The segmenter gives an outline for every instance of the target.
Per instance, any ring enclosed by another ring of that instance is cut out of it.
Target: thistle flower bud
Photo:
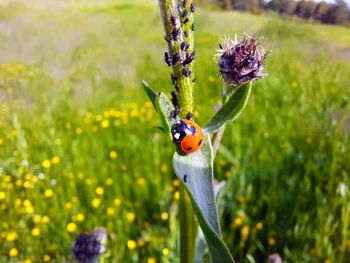
[[[86,233],[81,233],[76,240],[72,248],[73,256],[75,260],[81,263],[91,263],[96,262],[100,254],[105,252],[106,232],[104,228],[97,228],[92,234]]]
[[[218,58],[218,64],[219,70],[223,78],[228,85],[237,86],[249,81],[253,81],[264,77],[267,75],[263,72],[264,68],[264,61],[266,58],[268,53],[263,50],[259,50],[258,47],[259,43],[255,38],[247,37],[240,42],[238,42],[236,38],[234,41],[226,39],[222,49],[219,51]]]

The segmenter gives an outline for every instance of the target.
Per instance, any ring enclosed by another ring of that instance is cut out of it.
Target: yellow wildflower
[[[50,255],[46,254],[43,256],[43,261],[45,262],[49,262],[51,259]]]
[[[10,257],[14,257],[18,256],[19,253],[17,248],[14,248],[10,249],[8,253]]]
[[[85,220],[85,218],[84,214],[80,213],[79,212],[76,216],[76,220],[79,222],[81,222]]]
[[[51,189],[46,189],[44,193],[44,196],[48,198],[52,197],[53,195],[53,190]]]
[[[268,243],[270,246],[274,246],[276,243],[276,242],[275,238],[271,237],[268,239]]]
[[[106,179],[106,184],[108,185],[112,185],[113,183],[113,179],[109,178]]]
[[[37,224],[41,223],[42,219],[40,215],[35,215],[33,218],[33,222]]]
[[[66,204],[66,208],[69,209],[70,209],[74,206],[73,205],[71,202],[67,202]]]
[[[99,207],[101,203],[101,199],[99,198],[93,198],[92,202],[91,203],[94,208],[98,208]]]
[[[49,169],[51,167],[51,163],[50,160],[45,160],[42,162],[42,166],[47,169]]]
[[[179,192],[180,191],[176,191],[174,194],[174,198],[175,200],[179,200],[180,195]]]
[[[134,250],[137,246],[137,243],[133,240],[128,240],[127,242],[127,246],[130,250]]]
[[[243,223],[243,219],[241,217],[237,217],[234,221],[234,225],[238,227],[239,226]]]
[[[115,210],[116,209],[110,207],[106,209],[108,210],[106,212],[108,213],[106,214],[110,216],[114,214]]]
[[[165,221],[166,220],[168,220],[169,216],[167,212],[163,212],[161,215],[161,219]]]
[[[31,232],[31,234],[35,237],[39,236],[40,234],[40,229],[36,227],[37,228],[33,228]]]
[[[77,229],[77,225],[73,222],[69,222],[71,223],[68,223],[66,229],[68,230],[66,231],[72,233],[75,232]]]
[[[8,232],[6,239],[8,242],[12,242],[16,240],[18,237],[17,233],[14,231],[9,233]]]
[[[128,212],[127,215],[127,220],[130,224],[131,223],[135,220],[136,216],[135,213],[131,212]]]
[[[54,164],[59,164],[60,162],[60,157],[56,156],[54,156],[53,158],[52,156],[51,163]]]
[[[97,195],[103,195],[104,193],[104,189],[101,187],[97,187],[95,191]]]
[[[151,257],[147,259],[147,263],[156,263],[157,262],[155,258],[153,257]]]
[[[118,153],[114,150],[110,151],[109,155],[111,159],[116,159],[118,157]]]
[[[101,127],[104,128],[108,128],[110,126],[110,122],[106,119],[104,119],[101,123]]]
[[[50,222],[50,218],[47,216],[43,216],[41,222],[44,224],[48,224]]]
[[[242,227],[241,232],[241,236],[242,240],[247,240],[247,237],[248,239],[250,233],[250,229],[249,226],[246,225]]]
[[[142,186],[146,183],[145,182],[144,178],[138,178],[137,180],[137,184],[141,186]]]
[[[30,259],[25,259],[23,263],[32,263],[32,260]]]
[[[82,128],[78,127],[77,129],[76,127],[76,134],[78,134],[78,135],[82,133]]]
[[[6,197],[6,193],[3,191],[1,191],[0,194],[0,200],[4,200]]]
[[[114,201],[114,205],[119,206],[121,205],[122,201],[120,198],[115,198]]]
[[[258,222],[256,225],[256,229],[259,230],[263,229],[263,223],[262,222]]]
[[[169,249],[168,248],[164,248],[162,251],[163,255],[165,256],[169,255]]]

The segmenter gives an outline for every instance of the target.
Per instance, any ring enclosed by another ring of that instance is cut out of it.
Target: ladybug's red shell
[[[201,128],[197,124],[192,121],[186,119],[182,119],[179,123],[174,125],[172,128],[173,140],[181,149],[184,153],[189,154],[195,152],[199,149],[200,149],[203,144],[204,140],[204,136]]]

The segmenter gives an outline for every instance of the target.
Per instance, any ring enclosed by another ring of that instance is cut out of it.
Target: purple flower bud
[[[106,231],[102,228],[97,228],[92,234],[86,233],[81,233],[77,238],[72,248],[73,256],[75,260],[81,263],[91,263],[95,261],[101,253],[105,253]]]
[[[219,54],[218,65],[219,70],[223,78],[228,85],[238,86],[246,82],[256,80],[264,77],[267,75],[263,73],[264,65],[264,61],[267,56],[266,52],[258,49],[259,42],[254,38],[246,37],[243,41],[239,42],[237,40],[233,41],[226,38],[222,49]]]

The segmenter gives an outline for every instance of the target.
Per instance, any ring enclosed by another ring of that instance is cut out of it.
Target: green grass
[[[36,1],[30,6],[15,2],[0,9],[0,144],[0,262],[43,261],[46,254],[56,263],[70,258],[70,246],[80,231],[90,231],[99,226],[107,227],[108,239],[105,262],[153,262],[174,262],[178,261],[177,184],[171,166],[171,156],[174,148],[163,134],[155,128],[159,121],[140,86],[141,79],[145,79],[156,89],[169,93],[171,89],[170,72],[162,59],[165,45],[157,6],[141,2],[139,6],[120,1],[104,1],[97,4],[87,1],[51,6],[45,1]],[[216,178],[228,180],[228,186],[219,198],[223,236],[238,262],[262,262],[272,253],[280,253],[287,262],[345,262],[350,255],[350,195],[347,187],[343,196],[338,185],[349,185],[350,77],[350,30],[346,28],[318,25],[303,21],[229,12],[222,13],[199,10],[197,14],[197,33],[195,37],[197,50],[196,69],[195,105],[198,123],[203,125],[212,114],[220,94],[221,81],[215,65],[214,54],[223,36],[245,33],[263,37],[264,46],[271,51],[266,66],[269,77],[256,83],[247,109],[235,123],[228,126],[215,165]],[[73,221],[78,228],[72,232],[67,232],[67,225]],[[35,215],[49,216],[49,223],[40,222]],[[18,256],[9,258],[10,248],[18,248]],[[40,236],[32,236],[32,228],[40,228]],[[53,189],[53,197],[44,196],[47,189]],[[94,198],[100,199],[101,203],[95,207],[91,203]],[[102,186],[105,192],[100,196],[95,190]],[[113,151],[117,152],[117,158],[110,158]],[[11,241],[14,231],[18,237]]]

